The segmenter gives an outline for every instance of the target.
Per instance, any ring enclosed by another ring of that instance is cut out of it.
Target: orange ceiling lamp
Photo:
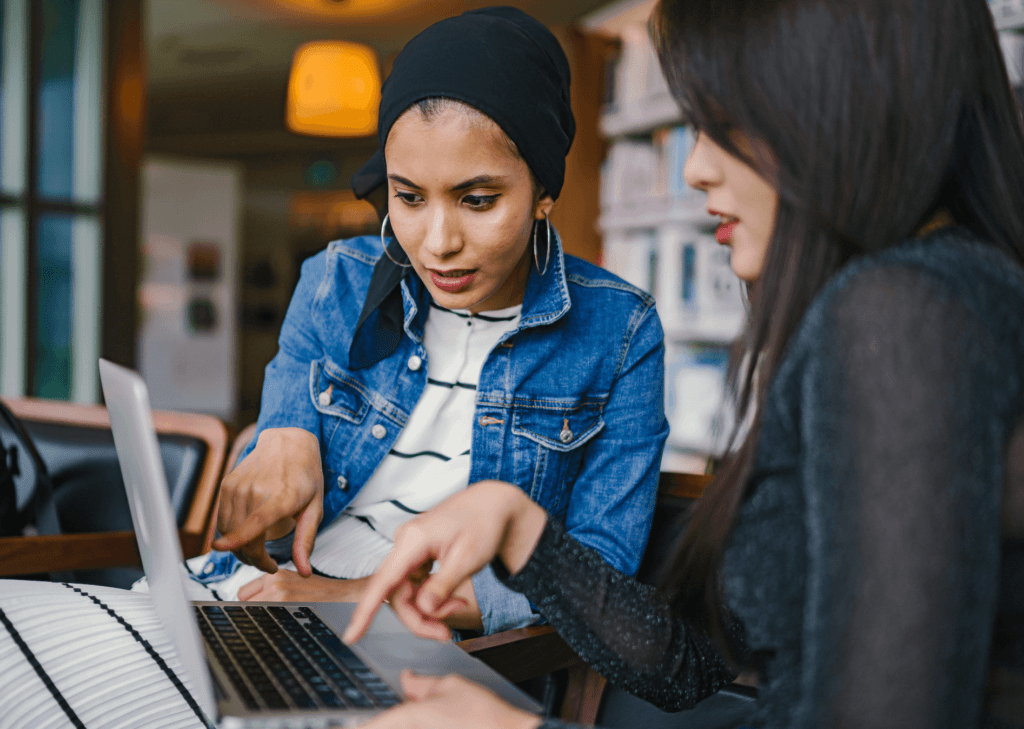
[[[425,5],[436,12],[439,0],[245,0],[246,3],[263,6],[276,13],[284,13],[295,18],[322,21],[361,21],[374,20],[403,13]],[[447,0],[446,4],[457,8],[447,14],[457,13],[466,0]],[[443,13],[437,17],[444,17]]]
[[[364,45],[339,41],[320,41],[305,44],[297,49],[293,58],[287,96],[286,123],[290,130],[306,135],[336,137],[354,137],[370,135],[376,132],[381,83],[379,68],[374,50]]]

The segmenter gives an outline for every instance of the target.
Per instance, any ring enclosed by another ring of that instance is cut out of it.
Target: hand
[[[314,575],[305,577],[290,569],[282,569],[273,574],[264,575],[241,587],[238,592],[238,600],[243,601],[256,600],[261,601],[294,602],[358,602],[370,581],[370,577],[354,579],[338,579]],[[414,572],[409,578],[421,583],[429,573],[429,568]]]
[[[483,729],[535,729],[541,725],[542,718],[512,707],[489,691],[459,676],[452,675],[443,677],[419,676],[407,670],[401,675],[402,687],[407,699],[405,703],[386,712],[365,725],[365,729],[449,729],[453,727],[471,727]]]
[[[408,521],[396,531],[394,547],[370,582],[358,604],[343,638],[347,643],[354,643],[365,633],[381,603],[387,599],[400,619],[416,635],[441,641],[451,637],[444,619],[466,608],[465,601],[455,594],[457,587],[499,555],[511,573],[519,572],[532,553],[546,523],[547,513],[518,487],[499,481],[483,481],[472,485],[431,510]],[[412,577],[416,571],[432,561],[440,562],[440,568],[419,585]]]
[[[369,578],[355,579],[334,579],[315,575],[305,577],[289,569],[281,569],[276,573],[262,576],[240,588],[238,592],[238,599],[242,601],[256,600],[260,601],[295,602],[357,602],[369,582]]]
[[[266,551],[265,540],[286,536],[294,527],[293,560],[299,573],[306,576],[312,574],[309,559],[315,540],[317,527],[323,515],[323,477],[318,438],[302,428],[276,428],[263,430],[254,450],[222,481],[218,512],[218,528],[222,536],[212,544],[215,549],[234,552],[240,560],[271,574],[277,572],[277,564]]]

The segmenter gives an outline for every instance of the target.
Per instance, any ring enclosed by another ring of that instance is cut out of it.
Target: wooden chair
[[[5,403],[25,424],[55,481],[55,496],[63,527],[66,516],[71,522],[89,512],[89,493],[75,494],[85,508],[61,504],[61,476],[70,474],[104,484],[109,490],[114,481],[123,488],[113,449],[109,417],[105,407],[35,399],[5,399]],[[153,416],[166,469],[171,473],[172,501],[176,501],[183,552],[187,558],[208,551],[212,536],[211,516],[227,450],[228,432],[225,424],[213,416],[170,412],[154,412]],[[0,577],[142,565],[133,531],[120,530],[111,531],[0,538]]]
[[[533,626],[462,641],[457,645],[487,663],[505,677],[516,683],[564,669],[569,670],[564,698],[560,708],[560,716],[563,720],[585,724],[595,724],[607,681],[581,659],[551,626]],[[677,516],[688,504],[701,495],[712,477],[704,475],[663,472],[660,479],[658,501],[651,537],[644,561],[646,567],[658,561],[674,539],[677,528]]]

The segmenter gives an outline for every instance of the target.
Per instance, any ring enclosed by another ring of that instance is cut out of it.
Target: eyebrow
[[[451,188],[454,191],[459,191],[471,188],[476,186],[502,183],[506,180],[503,176],[488,175],[479,175],[456,185]],[[397,174],[388,174],[388,178],[396,182],[410,187],[416,189],[422,189],[419,185]]]

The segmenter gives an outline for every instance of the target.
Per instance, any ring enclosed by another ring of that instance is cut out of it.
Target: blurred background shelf
[[[603,232],[635,228],[655,228],[669,224],[683,224],[706,228],[714,226],[717,220],[706,212],[703,196],[694,195],[688,199],[674,199],[649,197],[630,203],[620,203],[603,211],[598,222],[599,229]]]
[[[665,337],[668,342],[685,343],[691,342],[703,344],[729,346],[735,340],[742,330],[744,319],[743,315],[735,316],[723,316],[697,315],[665,328]]]
[[[989,5],[994,17],[997,30],[1016,30],[1024,27],[1024,0],[989,0]]]
[[[678,106],[670,96],[665,95],[649,100],[641,100],[636,108],[629,108],[607,112],[601,116],[600,127],[601,133],[606,137],[650,134],[654,130],[660,127],[680,124],[682,118]]]
[[[743,330],[746,314],[739,280],[729,267],[730,251],[715,240],[713,230],[718,221],[706,212],[706,195],[685,185],[684,168],[696,138],[671,96],[646,27],[654,1],[623,0],[583,22],[587,28],[617,38],[619,51],[606,66],[605,97],[599,127],[609,146],[601,171],[601,212],[596,225],[602,236],[603,266],[654,296],[665,333],[665,410],[671,428],[662,468],[666,470],[703,473],[709,456],[716,455],[732,420],[725,399],[725,377],[731,343]]]

